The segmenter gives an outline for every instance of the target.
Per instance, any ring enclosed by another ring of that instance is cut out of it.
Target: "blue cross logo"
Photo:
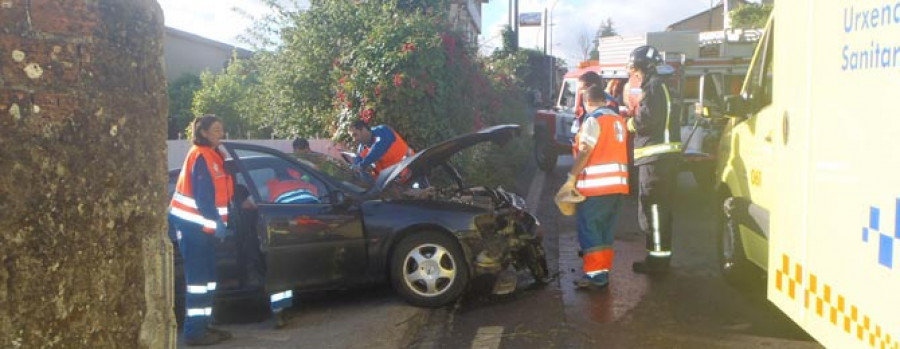
[[[862,228],[862,241],[868,243],[870,239],[870,233],[876,238],[879,245],[878,252],[878,263],[890,269],[893,268],[894,240],[900,240],[900,198],[898,198],[895,207],[895,213],[894,217],[895,221],[894,229],[895,231],[893,236],[887,235],[880,231],[880,208],[876,207],[870,207],[869,226]]]

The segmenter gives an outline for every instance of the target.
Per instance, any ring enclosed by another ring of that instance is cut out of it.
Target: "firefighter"
[[[217,149],[224,134],[224,128],[220,119],[212,115],[206,115],[196,119],[193,123],[193,144],[185,160],[178,178],[170,208],[170,219],[176,227],[178,243],[183,260],[186,285],[185,303],[186,313],[183,329],[185,344],[190,345],[211,345],[231,338],[231,333],[209,327],[214,297],[216,290],[215,238],[224,239],[227,234],[226,226],[229,214],[228,206],[233,194],[233,179],[225,170],[224,155]]]
[[[353,165],[354,169],[363,171],[374,164],[374,174],[376,178],[381,171],[399,162],[408,156],[412,155],[413,151],[399,134],[386,125],[381,125],[370,128],[363,120],[357,120],[350,125],[350,133],[354,140],[359,143],[358,154],[355,164]]]
[[[604,89],[600,84],[589,86],[584,92],[587,113],[575,136],[573,147],[574,162],[566,182],[556,197],[562,197],[574,189],[585,199],[576,205],[576,213],[578,238],[583,255],[583,275],[575,281],[575,285],[580,288],[606,286],[609,281],[609,273],[612,267],[614,254],[613,245],[615,224],[624,195],[628,194],[628,153],[626,145],[627,135],[625,120],[615,111],[607,107]]]
[[[680,125],[672,109],[672,103],[669,90],[655,70],[663,62],[657,49],[650,46],[641,46],[632,51],[629,58],[629,71],[634,81],[640,81],[639,85],[632,83],[629,93],[630,106],[635,107],[632,116],[628,121],[628,130],[634,134],[634,162],[639,174],[639,223],[642,230],[646,235],[646,246],[648,254],[643,261],[635,262],[632,266],[634,272],[643,273],[664,273],[668,271],[672,254],[672,228],[673,224],[672,207],[681,155]]]

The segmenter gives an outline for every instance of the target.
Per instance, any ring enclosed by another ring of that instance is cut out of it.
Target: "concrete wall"
[[[190,141],[186,140],[167,140],[168,158],[168,169],[173,169],[180,168],[184,161],[185,157],[191,146]],[[328,154],[339,159],[341,151],[345,148],[341,145],[332,143],[330,139],[311,139],[309,141],[311,150],[317,152]],[[264,146],[279,150],[286,153],[292,152],[292,144],[293,140],[275,140],[265,139],[263,140],[228,140],[235,142],[247,143]]]
[[[0,228],[0,348],[149,348],[174,347],[176,330],[172,308],[172,247],[166,236],[164,154],[167,102],[162,62],[163,14],[156,0],[0,0]]]

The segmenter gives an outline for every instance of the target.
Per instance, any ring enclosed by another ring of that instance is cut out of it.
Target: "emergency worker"
[[[293,154],[298,155],[307,154],[312,152],[309,144],[308,140],[304,138],[296,138],[292,143]]]
[[[596,83],[585,90],[585,105],[588,111],[576,134],[573,146],[574,163],[568,174],[568,179],[561,189],[557,197],[565,196],[567,191],[576,190],[585,199],[576,205],[577,233],[583,256],[583,275],[573,283],[580,288],[593,287],[603,287],[608,284],[610,271],[613,265],[614,252],[613,247],[614,229],[623,198],[629,192],[628,179],[628,151],[626,145],[627,135],[625,119],[616,112],[606,106],[606,96],[602,86]]]
[[[350,133],[354,140],[359,143],[358,154],[353,168],[364,171],[374,164],[374,174],[376,178],[381,171],[401,161],[406,157],[412,155],[413,151],[399,134],[386,125],[380,125],[370,128],[363,120],[357,120],[350,125]]]
[[[183,329],[185,344],[190,345],[210,345],[232,338],[229,332],[209,327],[216,287],[215,238],[224,239],[228,232],[226,228],[229,214],[228,205],[232,197],[234,187],[232,177],[225,171],[224,156],[218,149],[221,140],[224,136],[224,125],[218,117],[211,115],[206,115],[196,119],[193,123],[193,145],[188,153],[177,181],[170,207],[170,220],[176,227],[178,243],[184,263],[184,273],[186,284],[185,304],[186,312]]]
[[[642,46],[634,49],[629,58],[629,71],[632,76],[628,98],[633,113],[628,122],[628,130],[634,133],[634,163],[639,173],[639,223],[642,230],[646,235],[646,246],[648,254],[643,261],[636,262],[632,265],[633,271],[640,273],[668,273],[672,254],[673,198],[676,187],[676,179],[681,158],[680,125],[673,110],[669,89],[656,72],[656,68],[663,62],[657,49],[651,46]],[[634,81],[641,81],[637,85]]]

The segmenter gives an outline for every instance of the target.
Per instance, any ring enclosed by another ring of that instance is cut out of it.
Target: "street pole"
[[[549,8],[549,12],[545,7],[545,13],[549,13],[547,23],[546,22],[547,29],[545,33],[549,32],[549,54],[548,58],[549,66],[549,75],[550,87],[548,97],[552,95],[555,85],[556,87],[555,76],[555,59],[552,52],[553,50],[553,40],[552,29],[553,25],[552,20],[553,14],[553,10],[558,1],[559,0],[554,0]],[[547,42],[545,40],[545,53],[546,51]]]

